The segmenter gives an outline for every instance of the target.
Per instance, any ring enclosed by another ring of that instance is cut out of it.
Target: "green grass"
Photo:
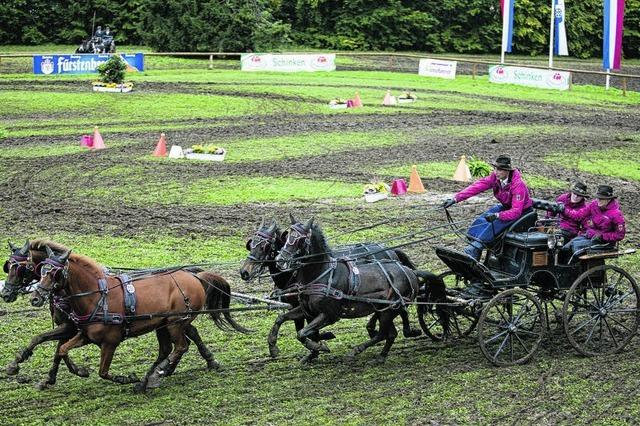
[[[581,171],[604,176],[611,176],[631,180],[640,181],[640,162],[638,155],[640,155],[640,148],[636,146],[629,148],[614,148],[606,150],[584,152],[580,153],[573,153],[553,154],[546,157],[545,161],[565,167],[569,168],[573,168]]]
[[[147,205],[162,204],[199,205],[209,205],[213,204],[230,205],[245,203],[262,203],[267,202],[274,203],[298,200],[330,199],[335,198],[355,198],[361,195],[362,185],[328,181],[290,178],[246,177],[225,177],[202,179],[183,185],[176,182],[160,182],[150,185],[147,178],[142,177],[143,181],[129,178],[126,184],[116,187],[108,187],[91,189],[84,191],[83,196],[109,198],[118,197],[122,202]]]
[[[239,162],[266,161],[307,156],[311,156],[376,147],[397,145],[405,142],[408,135],[397,132],[343,132],[338,131],[269,138],[256,138],[241,140],[232,140],[223,142],[212,140],[203,142],[220,145],[227,150],[224,162]],[[147,156],[142,158],[150,161],[173,162],[176,160],[166,158],[155,158]]]

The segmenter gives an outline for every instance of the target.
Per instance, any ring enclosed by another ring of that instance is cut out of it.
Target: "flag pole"
[[[549,59],[548,64],[549,70],[553,68],[554,41],[555,23],[555,0],[551,0],[551,19],[550,23],[549,54]]]
[[[606,85],[605,90],[609,90],[610,86],[610,70],[608,67],[606,70]]]

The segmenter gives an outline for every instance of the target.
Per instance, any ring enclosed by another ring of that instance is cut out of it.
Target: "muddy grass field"
[[[48,238],[65,244],[107,266],[139,268],[206,263],[226,277],[235,291],[268,294],[268,278],[246,285],[238,276],[239,263],[246,255],[245,242],[263,218],[276,218],[284,227],[290,211],[300,218],[316,217],[334,244],[383,240],[446,223],[437,205],[464,186],[450,179],[461,154],[489,160],[503,153],[513,156],[537,198],[551,198],[563,191],[572,179],[581,178],[593,189],[600,183],[611,183],[619,194],[628,225],[627,248],[640,245],[640,96],[576,85],[571,92],[561,93],[489,84],[486,79],[461,76],[454,83],[387,71],[339,71],[328,74],[246,74],[223,65],[213,70],[173,70],[163,61],[164,68],[131,77],[136,89],[130,94],[93,94],[90,89],[91,77],[36,78],[23,74],[0,75],[0,241]],[[88,346],[71,352],[73,360],[91,370],[90,378],[73,377],[62,365],[56,385],[43,391],[34,388],[48,372],[55,344],[40,345],[15,377],[0,371],[0,424],[327,424],[479,424],[636,423],[640,417],[637,362],[640,346],[638,338],[623,353],[591,360],[576,354],[555,322],[540,353],[528,365],[495,369],[482,356],[475,337],[436,344],[425,337],[397,340],[385,365],[375,363],[376,346],[349,363],[344,357],[352,347],[366,339],[365,320],[345,320],[328,328],[338,337],[328,343],[332,351],[306,367],[298,362],[306,350],[297,342],[292,325],[282,326],[279,359],[270,359],[265,338],[277,312],[236,313],[237,320],[255,331],[248,336],[221,332],[205,317],[194,322],[224,369],[209,372],[194,348],[189,349],[176,373],[147,395],[136,395],[130,385],[119,386],[98,378],[98,348]],[[0,303],[0,365],[7,365],[32,336],[52,327],[48,311],[31,309],[25,296],[12,304]],[[364,185],[374,179],[408,178],[412,164],[417,165],[427,193],[366,204],[360,196]],[[216,144],[227,149],[227,158],[222,164],[151,157],[161,131],[172,145]],[[154,336],[126,340],[117,351],[111,371],[143,375],[158,351]],[[422,269],[444,272],[430,244],[407,245],[406,251]],[[380,107],[385,90],[413,90],[419,98],[415,104],[394,108]],[[487,196],[451,208],[454,219],[468,221],[492,203]],[[108,148],[97,152],[78,147],[80,135],[90,133],[97,124]],[[333,111],[326,106],[333,97],[351,98],[359,90],[365,107],[357,110]],[[615,261],[640,279],[640,260],[632,256]],[[451,234],[441,233],[432,243],[462,246]],[[389,219],[386,225],[350,234],[347,230]]]

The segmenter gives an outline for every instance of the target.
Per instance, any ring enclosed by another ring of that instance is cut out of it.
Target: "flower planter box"
[[[370,203],[379,201],[388,198],[388,193],[386,192],[378,192],[376,193],[370,193],[364,194],[365,201]]]
[[[329,108],[334,109],[347,109],[348,105],[349,104],[343,103],[345,104],[329,104]]]
[[[114,84],[112,83],[108,84],[104,83],[93,83],[93,91],[96,92],[124,93],[131,92],[133,88],[133,83]]]
[[[397,98],[398,105],[399,104],[403,104],[412,103],[416,101],[416,98]]]
[[[226,150],[221,154],[196,153],[186,150],[185,153],[185,158],[193,160],[214,161],[224,161],[226,154]]]

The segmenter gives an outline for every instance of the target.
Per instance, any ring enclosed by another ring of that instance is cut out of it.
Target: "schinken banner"
[[[111,55],[107,54],[79,54],[75,55],[43,55],[33,56],[33,68],[34,74],[43,75],[77,74],[96,73],[97,67],[108,60]],[[134,54],[120,54],[120,56],[127,64],[127,71],[134,72],[144,70],[144,56],[141,52]]]
[[[566,90],[570,89],[571,79],[571,73],[551,70],[497,65],[489,68],[489,80],[494,83],[513,84],[547,89]]]
[[[265,71],[288,72],[298,72],[333,71],[336,69],[335,62],[335,54],[297,54],[293,55],[279,54],[241,54],[241,71]]]

